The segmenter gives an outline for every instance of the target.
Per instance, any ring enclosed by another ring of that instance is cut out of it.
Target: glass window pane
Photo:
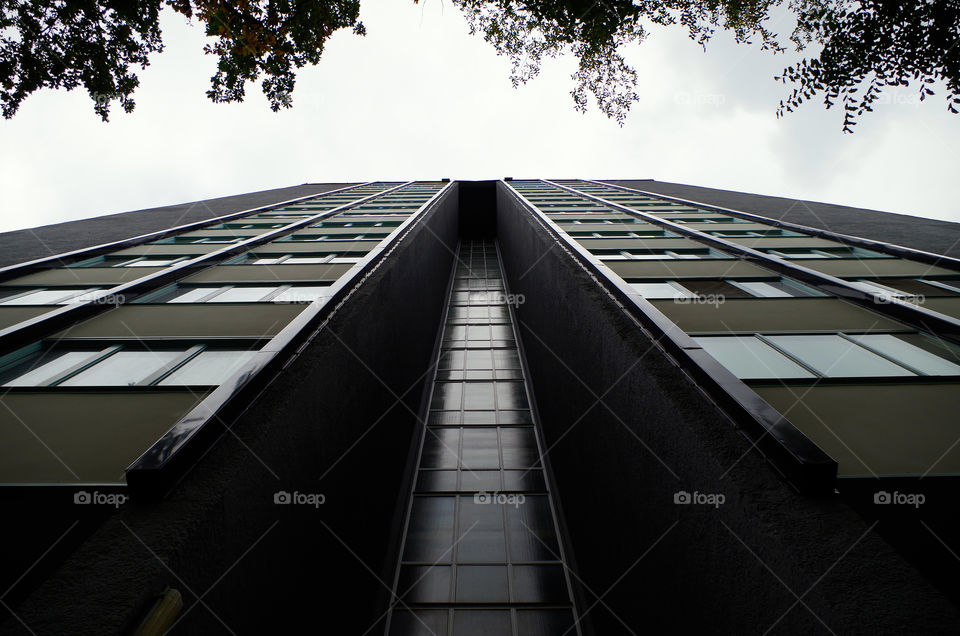
[[[556,634],[564,634],[573,633],[575,622],[571,611],[567,609],[517,609],[517,617],[518,633],[528,636],[550,636]]]
[[[464,385],[464,409],[469,410],[483,410],[495,408],[494,393],[494,383],[473,382]]]
[[[46,384],[54,378],[70,368],[93,356],[97,352],[89,351],[69,351],[57,353],[50,352],[41,356],[32,364],[30,369],[2,385],[7,387],[26,386],[41,386]]]
[[[83,290],[79,290],[48,289],[33,291],[15,298],[0,300],[0,305],[38,305],[53,304],[76,295]]]
[[[457,636],[491,636],[511,633],[511,616],[509,610],[500,610],[458,609],[454,612],[453,627],[453,633]]]
[[[162,267],[170,265],[181,260],[180,256],[175,258],[159,259],[144,259],[123,264],[124,267]]]
[[[570,597],[567,588],[562,565],[554,564],[547,565],[516,565],[512,567],[513,601],[521,603],[539,603],[562,604],[569,602]]]
[[[459,513],[459,535],[456,549],[457,560],[461,562],[506,562],[506,546],[504,526],[504,508],[510,505],[493,501],[481,502],[471,496],[459,497],[460,508]]]
[[[177,296],[166,301],[170,303],[194,303],[220,289],[225,288],[207,287],[201,287],[197,288],[183,288],[176,290]]]
[[[208,350],[202,352],[158,384],[163,385],[220,385],[236,370],[255,355],[257,351],[217,350]]]
[[[293,287],[279,294],[272,299],[272,302],[281,303],[308,303],[324,296],[328,293],[328,287],[322,286],[300,286]]]
[[[780,336],[770,336],[769,340],[810,366],[826,377],[908,376],[913,373],[837,335],[784,335]]]
[[[331,258],[328,256],[324,256],[320,257],[292,257],[284,261],[284,264],[320,264],[325,263]]]
[[[145,379],[156,372],[165,365],[173,361],[182,355],[184,351],[137,351],[119,351],[86,370],[61,383],[60,386],[126,386],[133,385]]]
[[[67,298],[61,300],[58,304],[77,304],[89,302],[94,296],[96,292],[100,291],[101,288],[90,288],[77,295],[72,295]],[[77,292],[70,292],[73,294]]]
[[[739,282],[740,285],[758,297],[791,297],[794,295],[785,290],[769,282]]]
[[[456,602],[461,603],[505,603],[509,602],[508,568],[504,565],[460,565],[457,570],[456,593]]]
[[[415,497],[411,509],[403,559],[407,561],[432,563],[441,561],[449,563],[452,559],[454,524],[455,497]]]
[[[878,334],[874,335],[855,335],[850,337],[854,340],[928,375],[960,375],[960,365],[954,363],[894,336],[887,334]]]
[[[741,379],[788,378],[811,378],[816,376],[756,338],[749,336],[744,336],[722,337],[698,337],[694,338],[707,352]]]
[[[506,506],[510,554],[512,561],[541,561],[558,560],[559,545],[548,498],[544,496],[528,495],[521,506]]]
[[[669,258],[684,259],[699,259],[708,257],[711,254],[707,253],[683,252],[674,252],[672,251],[667,253]]]
[[[690,298],[695,295],[680,286],[675,286],[665,282],[659,282],[657,283],[631,283],[630,286],[640,293],[644,297],[650,299],[667,299]]]
[[[233,287],[207,301],[212,303],[231,302],[255,302],[260,300],[269,294],[277,290],[277,287]]]
[[[500,467],[498,436],[496,429],[467,429],[462,432],[463,442],[461,454],[462,467],[466,470],[492,469]]]

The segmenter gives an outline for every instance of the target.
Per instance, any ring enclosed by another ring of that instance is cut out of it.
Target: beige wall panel
[[[200,304],[129,305],[112,309],[56,335],[59,338],[137,338],[178,337],[188,338],[227,337],[249,338],[271,337],[277,333],[308,305],[304,304],[259,303],[227,304],[204,303]]]
[[[160,245],[142,245],[129,248],[111,253],[117,255],[131,255],[135,256],[146,255],[172,255],[197,256],[209,253],[226,246],[223,244],[164,244]]]
[[[878,384],[874,385],[843,385],[807,387],[755,387],[757,393],[786,416],[805,434],[838,461],[840,476],[922,475],[960,474],[960,420],[957,416],[960,405],[960,384]]]
[[[715,260],[674,260],[657,261],[609,261],[605,263],[614,271],[623,277],[654,277],[658,278],[713,277],[776,276],[772,272],[743,261],[737,259]]]
[[[0,440],[0,483],[103,482],[123,482],[125,468],[176,423],[178,419],[202,399],[205,395],[185,392],[74,393],[59,392],[55,393],[8,393],[0,398]]]
[[[572,237],[588,249],[662,249],[691,248],[704,248],[709,246],[690,239],[682,238],[642,238],[610,239],[590,238]]]
[[[953,271],[918,262],[895,258],[872,258],[870,259],[796,259],[791,262],[831,275],[841,277],[874,276],[912,276],[957,274]]]
[[[294,242],[284,241],[265,244],[250,250],[255,253],[300,253],[340,251],[359,251],[366,252],[377,246],[381,240],[362,241],[348,241],[330,242],[326,241],[312,242]]]
[[[665,299],[651,301],[654,305],[681,328],[689,333],[738,331],[753,332],[788,330],[821,331],[834,331],[909,330],[905,326],[867,310],[835,298],[731,298],[719,303],[683,303]]]
[[[844,247],[844,244],[834,241],[812,237],[759,237],[745,238],[719,237],[734,243],[748,247],[759,248],[793,248],[802,247],[819,248],[823,247],[828,248]]]
[[[221,265],[208,268],[197,274],[187,278],[182,282],[258,282],[273,283],[319,281],[335,281],[351,268],[353,264],[328,264],[326,265],[278,265],[266,266],[244,265]]]
[[[45,306],[0,306],[0,329],[8,327],[29,319],[60,308],[60,305],[47,305]]]
[[[960,297],[940,297],[936,298],[930,297],[926,297],[920,305],[922,307],[948,315],[956,318],[960,318]]]
[[[108,267],[104,268],[96,267],[89,268],[57,268],[41,271],[4,282],[3,285],[104,285],[113,286],[132,281],[167,268],[145,267]]]

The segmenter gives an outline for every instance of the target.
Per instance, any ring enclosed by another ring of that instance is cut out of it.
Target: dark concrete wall
[[[811,499],[796,494],[651,340],[502,188],[498,197],[498,228],[511,292],[526,296],[517,313],[557,487],[578,568],[576,577],[588,602],[584,610],[595,624],[597,634],[652,633],[762,633],[775,624],[770,633],[847,634],[953,633],[960,622],[960,613],[838,497]],[[673,503],[677,491],[725,495],[725,503],[718,507]]]
[[[306,184],[174,205],[109,215],[15,231],[0,234],[0,267],[54,255],[61,253],[125,239],[179,225],[202,221],[228,214],[340,188],[350,184]]]
[[[169,585],[183,592],[187,611],[174,634],[288,633],[312,626],[311,631],[344,634],[363,633],[376,618],[375,607],[391,545],[396,502],[409,491],[404,479],[424,378],[430,365],[457,238],[456,188],[425,223],[416,229],[337,312],[304,351],[273,381],[235,425],[162,501],[135,501],[103,523],[63,564],[13,611],[37,634],[113,634],[134,628],[153,596]],[[325,494],[326,502],[320,507],[274,504],[274,493],[280,491]],[[0,634],[28,633],[20,623],[7,615]]]
[[[924,251],[960,258],[960,224],[904,215],[831,204],[710,188],[645,179],[641,180],[606,180],[609,183],[760,215],[770,218],[835,232],[901,245]]]

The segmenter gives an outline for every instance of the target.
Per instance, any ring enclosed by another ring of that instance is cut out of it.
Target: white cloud
[[[363,38],[342,31],[332,38],[319,66],[300,71],[293,110],[271,113],[257,86],[250,86],[245,104],[211,104],[205,96],[215,59],[202,55],[203,30],[166,11],[162,21],[167,48],[142,75],[134,114],[114,113],[109,124],[100,123],[84,93],[42,92],[29,98],[13,121],[0,121],[0,231],[306,182],[399,179],[534,177],[646,178],[824,201],[960,221],[952,182],[960,140],[960,118],[947,114],[940,95],[918,108],[906,96],[863,119],[854,136],[840,134],[841,113],[813,103],[778,121],[773,111],[787,88],[771,79],[789,59],[734,44],[721,35],[703,52],[678,29],[657,31],[626,54],[640,73],[643,98],[622,129],[595,111],[578,115],[570,98],[572,59],[548,60],[540,77],[516,91],[509,86],[508,63],[479,38],[468,36],[465,22],[454,7],[437,2],[412,3],[383,0],[363,0],[362,16],[370,34]]]

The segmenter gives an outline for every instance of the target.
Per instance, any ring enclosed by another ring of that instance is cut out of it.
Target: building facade
[[[0,493],[13,521],[4,553],[6,632],[147,633],[155,625],[181,633],[249,633],[307,625],[337,633],[432,634],[629,634],[647,630],[741,632],[898,633],[907,628],[947,634],[958,626],[960,527],[952,520],[960,458],[960,262],[958,225],[648,181],[504,180],[497,182],[429,181],[307,185],[0,236],[7,264],[0,272]]]

